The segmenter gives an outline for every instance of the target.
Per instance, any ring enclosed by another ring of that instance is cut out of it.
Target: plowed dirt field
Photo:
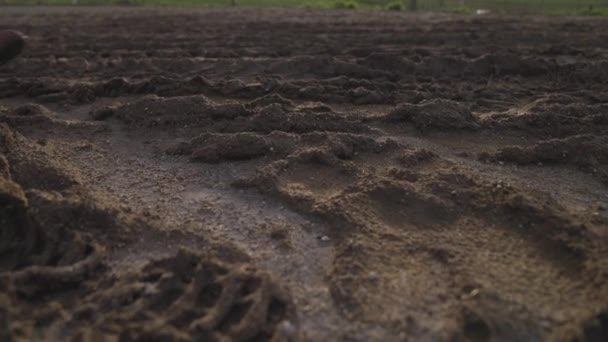
[[[0,341],[223,341],[227,340],[364,341],[607,341],[608,331],[608,19],[515,17],[280,9],[226,9],[8,7],[0,9],[0,27],[22,31],[30,37],[23,56],[0,70]]]

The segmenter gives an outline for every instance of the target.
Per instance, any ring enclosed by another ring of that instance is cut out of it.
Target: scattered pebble
[[[480,290],[476,288],[467,293],[462,295],[461,298],[464,300],[473,298],[479,295],[480,291]]]

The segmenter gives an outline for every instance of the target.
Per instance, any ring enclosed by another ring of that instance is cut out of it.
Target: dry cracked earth
[[[608,335],[608,37],[606,19],[476,16],[348,11],[226,9],[7,7],[0,12],[0,28],[18,29],[30,37],[22,58],[0,68],[0,341],[606,341]]]

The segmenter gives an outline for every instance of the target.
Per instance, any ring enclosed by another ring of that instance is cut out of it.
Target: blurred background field
[[[265,6],[340,9],[369,9],[403,11],[419,10],[424,11],[443,11],[469,13],[475,13],[481,10],[487,10],[497,13],[536,13],[574,15],[608,15],[608,0],[0,0],[0,4],[9,5],[149,5],[176,6]]]

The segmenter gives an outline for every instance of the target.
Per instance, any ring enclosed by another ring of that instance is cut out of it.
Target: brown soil
[[[0,23],[30,36],[25,55],[0,70],[0,340],[144,341],[301,340],[399,341],[404,340],[572,340],[603,341],[608,339],[608,68],[608,38],[604,19],[438,15],[378,12],[248,9],[36,8],[3,8]]]

